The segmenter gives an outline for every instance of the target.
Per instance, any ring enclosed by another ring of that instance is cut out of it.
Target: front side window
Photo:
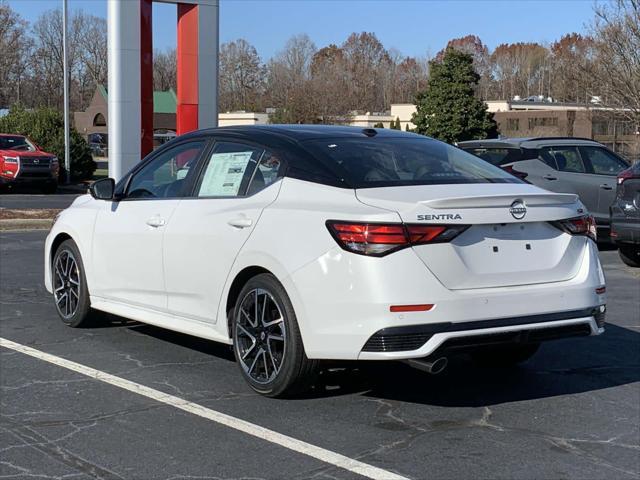
[[[583,158],[590,163],[594,174],[615,176],[621,171],[629,167],[627,164],[605,149],[597,147],[580,147],[580,152]]]
[[[178,198],[184,196],[187,176],[193,173],[194,167],[206,144],[203,140],[184,143],[168,149],[158,155],[140,170],[133,175],[127,188],[126,198],[140,199],[139,198],[151,199]]]
[[[341,138],[307,141],[306,145],[311,152],[322,161],[327,163],[355,188],[368,188],[393,186],[482,183],[520,183],[520,180],[501,169],[462,150],[439,141],[427,138],[406,137],[402,138],[374,138]]]
[[[550,156],[554,161],[557,166],[557,169],[561,171],[573,173],[585,173],[586,169],[582,160],[579,155],[577,147],[548,147],[541,150],[541,156],[543,159],[547,158],[546,163],[551,164],[547,156]]]

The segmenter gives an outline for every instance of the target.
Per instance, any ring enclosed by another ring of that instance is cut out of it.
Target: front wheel
[[[58,315],[67,326],[78,327],[86,326],[89,322],[90,303],[83,263],[78,247],[73,240],[69,239],[61,243],[55,253],[52,265],[52,284],[55,304]]]
[[[626,265],[637,268],[640,267],[640,246],[628,246],[624,247],[619,247],[619,255],[621,259]]]
[[[473,360],[484,366],[495,367],[507,367],[516,365],[530,359],[538,350],[541,344],[537,343],[529,343],[520,345],[510,345],[490,347],[485,347],[476,351],[471,354]]]
[[[240,293],[233,313],[232,332],[234,353],[242,374],[253,390],[263,395],[271,397],[287,396],[302,392],[311,386],[318,368],[318,361],[307,359],[294,310],[286,291],[272,274],[261,274],[249,280]]]

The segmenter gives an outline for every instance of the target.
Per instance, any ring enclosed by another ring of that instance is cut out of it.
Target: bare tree
[[[170,89],[177,90],[177,64],[176,49],[169,49],[164,52],[156,49],[153,55],[153,81],[155,90],[166,91]]]
[[[292,36],[286,43],[284,47],[269,63],[267,67],[267,102],[278,110],[272,121],[279,123],[314,123],[318,121],[322,101],[314,91],[314,85],[312,81],[312,63],[317,50],[315,45],[306,34]]]
[[[263,90],[264,78],[264,67],[255,48],[244,39],[238,40],[226,43],[221,46],[220,53],[220,105],[222,110],[251,110],[257,108]]]
[[[601,96],[607,105],[622,109],[621,114],[640,126],[640,0],[615,0],[610,3],[602,5],[596,9],[596,18],[593,25],[593,35],[595,42],[595,64],[589,73],[597,79],[599,90],[594,90],[594,94]]]
[[[7,107],[16,102],[21,102],[23,93],[21,88],[28,65],[29,54],[33,44],[27,33],[27,23],[3,1],[0,5],[0,107]]]
[[[378,39],[374,33],[363,32],[359,34],[355,33],[351,34],[341,47],[344,53],[345,63],[350,76],[352,109],[364,109],[368,111],[381,111],[386,108],[383,90],[384,73],[390,66],[392,62],[389,53]]]
[[[98,17],[89,15],[85,17],[84,27],[80,32],[80,48],[79,57],[84,67],[83,69],[91,85],[104,84],[107,82],[108,55],[107,42],[107,24],[105,19]]]

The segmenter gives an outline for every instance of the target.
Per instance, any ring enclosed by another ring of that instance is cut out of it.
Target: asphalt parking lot
[[[17,209],[64,209],[69,207],[74,200],[80,193],[69,193],[43,194],[35,194],[28,190],[23,189],[0,194],[0,208]]]
[[[616,479],[640,477],[640,273],[621,264],[615,251],[600,252],[608,282],[608,328],[601,337],[562,340],[544,345],[534,358],[516,370],[480,369],[464,359],[457,360],[442,374],[434,377],[408,368],[377,366],[365,369],[338,368],[324,373],[314,392],[304,398],[292,400],[263,399],[244,385],[228,347],[113,317],[102,318],[101,327],[72,330],[61,323],[43,286],[42,248],[46,232],[0,233],[0,337],[118,377],[296,439],[372,466],[376,478],[395,475],[415,479],[468,478],[563,478]],[[208,479],[219,478],[365,478],[350,470],[291,448],[278,436],[257,437],[161,401],[119,387],[11,349],[0,347],[0,478]]]

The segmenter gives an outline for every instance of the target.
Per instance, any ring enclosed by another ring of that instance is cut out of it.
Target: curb
[[[0,231],[27,230],[48,230],[52,227],[53,219],[0,219]]]

